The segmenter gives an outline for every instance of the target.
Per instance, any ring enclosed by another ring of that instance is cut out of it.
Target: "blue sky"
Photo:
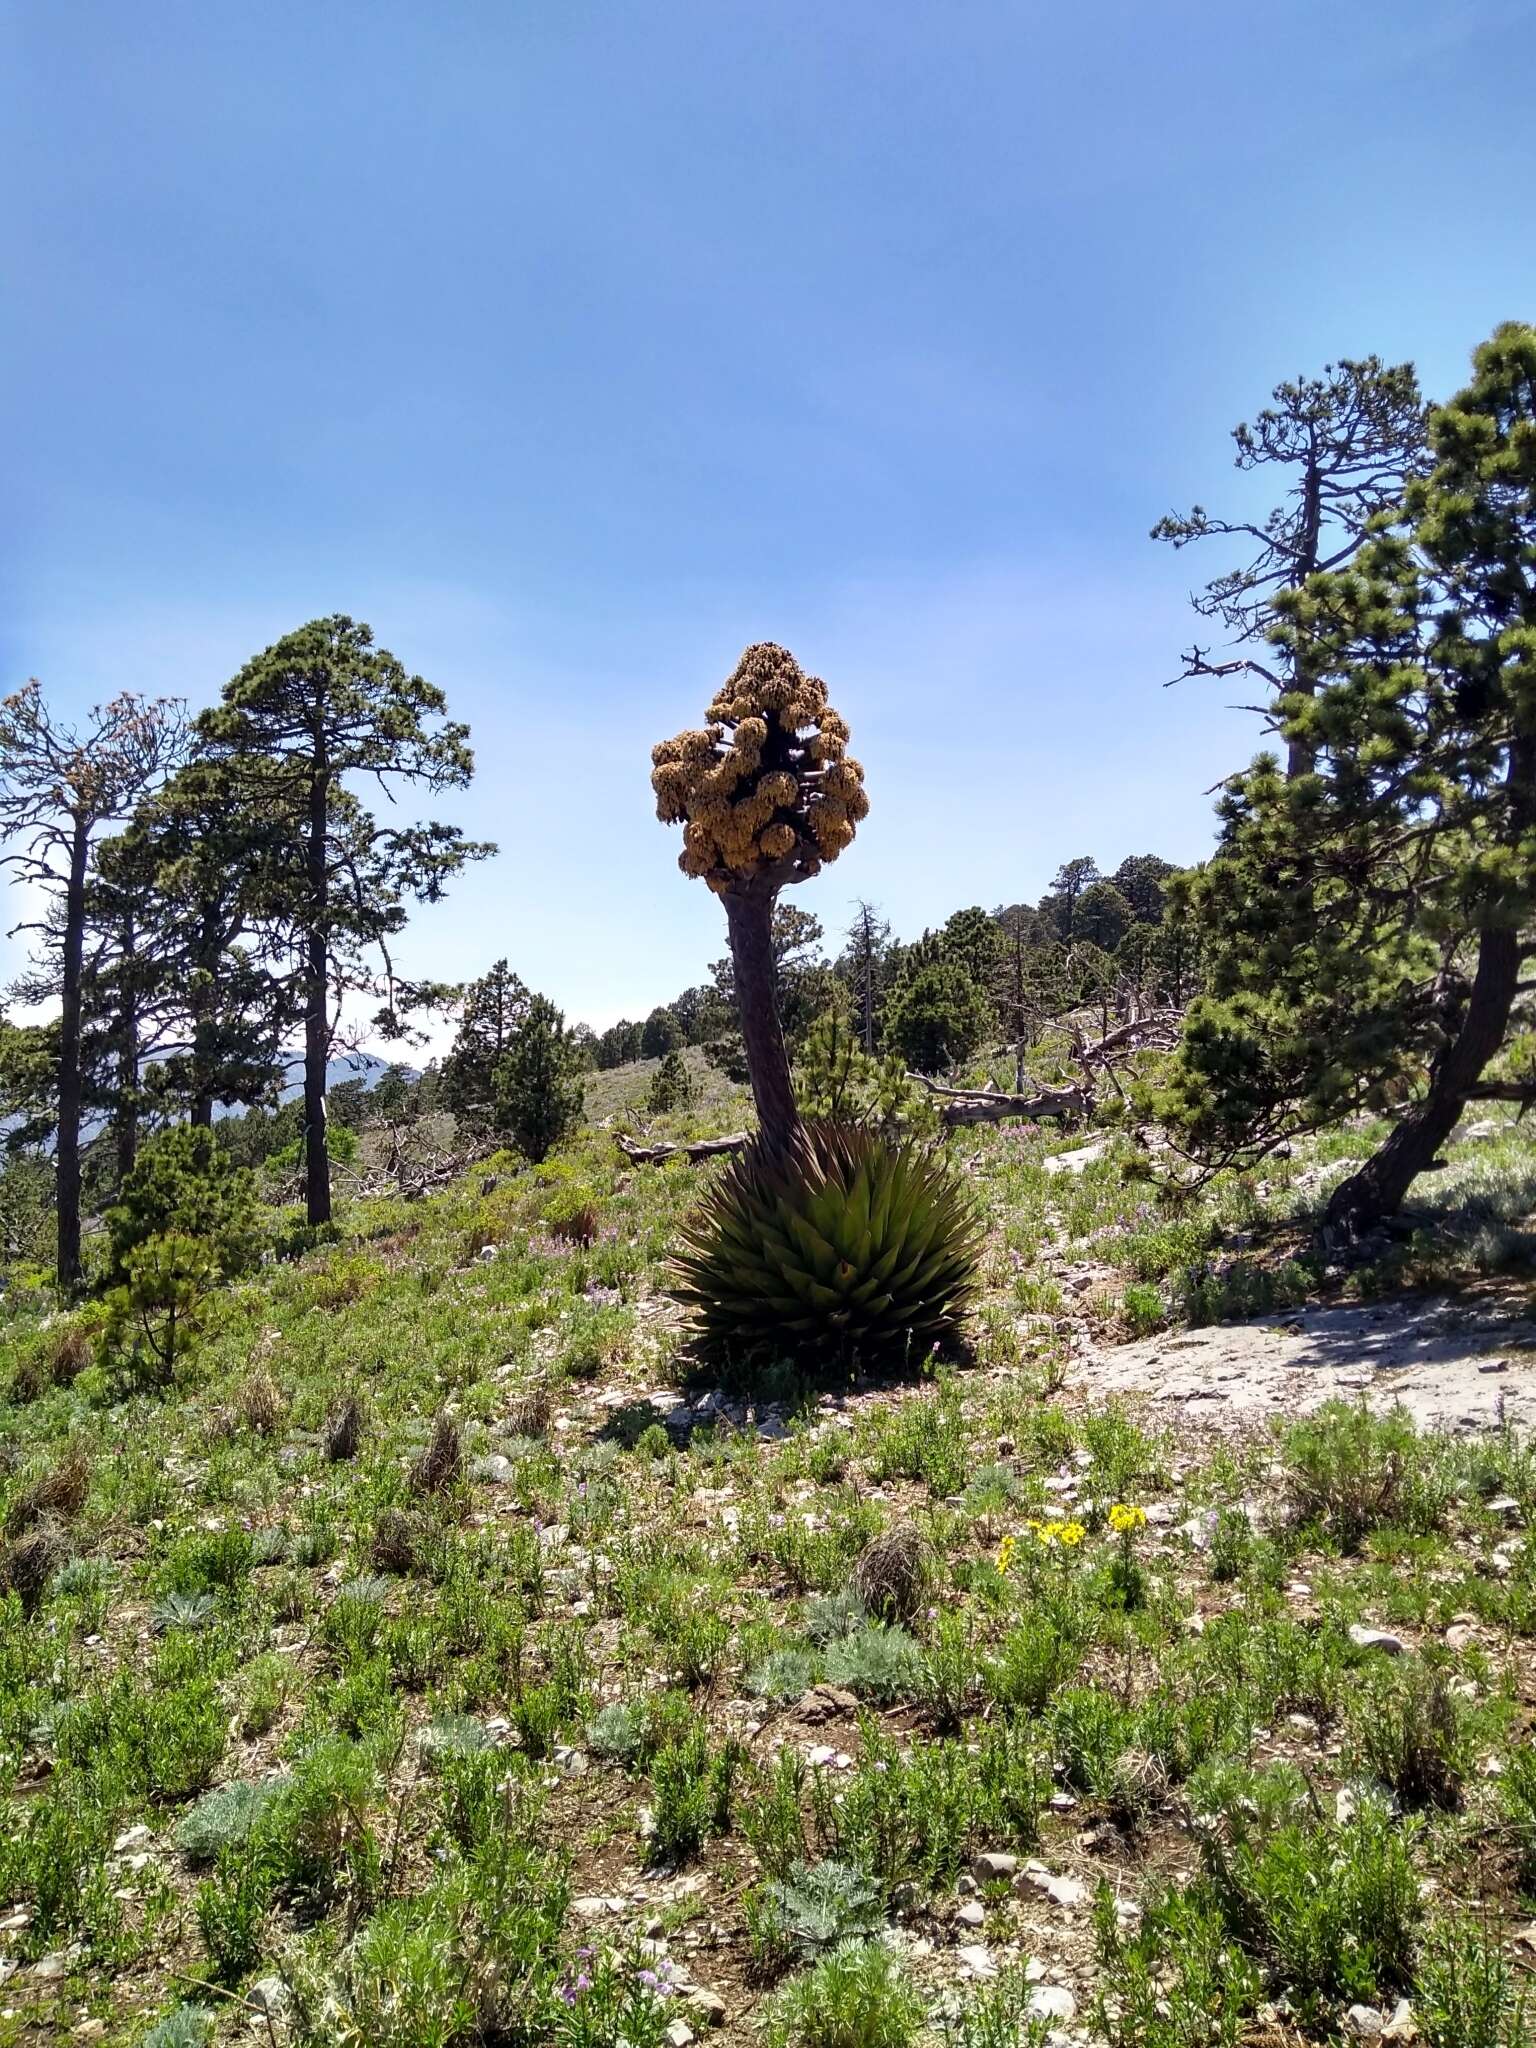
[[[526,978],[596,1025],[666,998],[723,950],[723,920],[650,812],[648,746],[696,717],[747,641],[776,638],[826,678],[867,768],[873,813],[850,852],[795,899],[835,931],[868,895],[908,934],[963,904],[1037,897],[1067,855],[1199,857],[1210,841],[1209,787],[1257,742],[1219,684],[1160,688],[1192,634],[1186,589],[1221,564],[1153,546],[1146,529],[1170,505],[1252,506],[1226,437],[1279,380],[1346,353],[1415,358],[1431,392],[1454,389],[1471,347],[1499,318],[1536,316],[1536,5],[1530,0],[1083,4],[517,0],[304,2],[16,0],[0,28],[5,246],[0,681],[37,675],[64,708],[128,687],[208,701],[248,655],[311,615],[345,609],[444,689],[473,730],[480,774],[443,812],[503,850],[413,925],[409,967],[458,978],[506,954]]]

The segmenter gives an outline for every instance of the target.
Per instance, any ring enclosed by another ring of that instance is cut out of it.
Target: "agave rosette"
[[[975,1286],[981,1222],[952,1168],[925,1144],[860,1125],[807,1121],[780,1152],[755,1143],[729,1164],[703,1204],[682,1225],[672,1267],[672,1292],[691,1311],[700,1341],[711,1352],[827,1352],[893,1358],[950,1338]]]

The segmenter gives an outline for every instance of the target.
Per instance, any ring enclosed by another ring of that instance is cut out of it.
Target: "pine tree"
[[[1298,586],[1315,572],[1341,570],[1359,548],[1376,516],[1397,506],[1408,482],[1425,471],[1425,408],[1413,364],[1386,366],[1376,355],[1325,365],[1322,374],[1277,384],[1269,407],[1233,430],[1238,471],[1278,466],[1295,474],[1284,501],[1260,522],[1221,519],[1197,504],[1186,514],[1166,514],[1151,531],[1179,551],[1193,541],[1224,537],[1258,544],[1253,558],[1221,573],[1190,599],[1197,614],[1221,622],[1243,653],[1214,663],[1198,644],[1184,656],[1183,677],[1253,675],[1278,695],[1311,692],[1319,676],[1299,639],[1278,650],[1267,647],[1272,601],[1281,590]],[[1297,776],[1311,767],[1306,733],[1288,728],[1288,773]],[[1285,714],[1274,704],[1260,708],[1272,722]]]
[[[680,1049],[672,1049],[665,1054],[652,1078],[647,1092],[646,1107],[650,1114],[663,1114],[689,1107],[692,1103],[696,1092],[693,1077]]]
[[[1129,904],[1134,919],[1139,923],[1161,923],[1165,910],[1165,884],[1176,871],[1174,864],[1156,855],[1130,855],[1121,862],[1109,879]]]
[[[621,1020],[599,1035],[596,1050],[596,1064],[600,1070],[608,1070],[632,1063],[639,1059],[643,1025],[630,1020]]]
[[[971,906],[952,913],[938,933],[942,957],[961,967],[973,982],[983,990],[989,986],[1006,951],[1007,941],[996,919],[979,906]]]
[[[958,961],[941,958],[925,963],[896,983],[887,1000],[884,1043],[899,1053],[907,1066],[928,1076],[944,1071],[967,1058],[985,1039],[995,1020],[985,992]]]
[[[892,933],[890,924],[871,903],[861,899],[856,902],[855,918],[847,929],[845,949],[836,970],[849,989],[865,1055],[872,1055],[879,1037],[885,989],[889,979]]]
[[[687,988],[668,1006],[676,1017],[683,1030],[685,1043],[689,1045],[703,1045],[729,1029],[731,1021],[731,1007],[712,982]]]
[[[685,1041],[681,1024],[672,1010],[659,1005],[649,1014],[642,1032],[641,1045],[641,1057],[648,1059],[662,1059],[668,1054],[681,1048]]]
[[[57,983],[60,1011],[55,1078],[55,1167],[58,1219],[57,1276],[60,1288],[73,1289],[81,1274],[81,1132],[83,1101],[82,1033],[88,886],[96,843],[103,826],[127,816],[137,801],[173,766],[182,745],[184,727],[179,703],[124,695],[92,711],[82,731],[54,719],[35,680],[0,703],[0,839],[11,843],[0,863],[42,893],[49,910],[40,924],[24,928],[41,931]]]
[[[1066,862],[1060,867],[1049,892],[1039,905],[1039,914],[1048,927],[1063,941],[1070,941],[1075,935],[1076,907],[1084,892],[1101,879],[1096,861],[1090,856],[1080,856]]]
[[[1219,852],[1202,873],[1175,886],[1200,923],[1208,954],[1211,993],[1193,1004],[1164,1107],[1189,1148],[1209,1164],[1251,1160],[1295,1133],[1328,1126],[1356,1109],[1405,1105],[1379,1152],[1335,1189],[1325,1219],[1337,1234],[1353,1234],[1394,1213],[1473,1098],[1536,1099],[1519,1044],[1502,1057],[1519,1022],[1536,878],[1536,327],[1510,322],[1476,351],[1471,385],[1429,419],[1430,473],[1409,483],[1401,516],[1368,539],[1349,568],[1318,574],[1279,600],[1278,644],[1286,657],[1305,647],[1309,685],[1282,698],[1285,734],[1301,744],[1312,771],[1287,780],[1266,755],[1224,792]]]
[[[1131,906],[1117,886],[1111,881],[1099,880],[1083,891],[1076,905],[1073,921],[1073,937],[1110,953],[1115,952],[1135,920]]]
[[[580,1057],[564,1027],[563,1014],[545,997],[533,996],[496,1071],[495,1126],[509,1135],[531,1161],[539,1162],[581,1122],[584,1092]]]
[[[467,786],[473,767],[466,726],[445,720],[445,695],[375,644],[370,627],[338,614],[306,624],[253,659],[226,685],[220,706],[201,715],[196,727],[210,757],[221,764],[238,801],[276,801],[293,825],[292,860],[276,880],[275,914],[296,955],[289,981],[304,1018],[305,1200],[311,1225],[331,1220],[325,1081],[337,1020],[332,1006],[352,991],[383,998],[376,1026],[388,1036],[403,1036],[402,1019],[428,992],[397,978],[389,944],[405,923],[407,898],[434,902],[465,863],[495,850],[442,823],[383,827],[369,813],[349,785],[366,778],[390,793],[402,783],[431,792]]]
[[[526,1019],[533,999],[529,990],[504,958],[496,962],[487,974],[464,988],[457,1036],[442,1069],[442,1100],[458,1116],[489,1118],[496,1096],[497,1074],[521,1023]]]
[[[252,1106],[271,1097],[285,1068],[284,1048],[302,1016],[284,947],[285,880],[294,839],[276,770],[271,791],[262,794],[260,763],[246,762],[233,774],[227,764],[196,755],[163,789],[137,809],[126,831],[102,847],[101,873],[136,922],[139,1010],[153,1057],[153,1096],[184,1111],[196,1126],[210,1127],[216,1104]]]

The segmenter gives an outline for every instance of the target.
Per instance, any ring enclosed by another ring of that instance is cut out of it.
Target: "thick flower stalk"
[[[798,1119],[776,998],[771,915],[781,887],[807,880],[846,848],[869,808],[862,767],[847,754],[848,726],[828,703],[825,683],[804,673],[789,652],[771,643],[751,645],[708,708],[707,724],[654,747],[652,780],[660,820],[683,825],[682,870],[704,881],[724,900],[747,1059],[763,1138],[775,1150],[786,1143]]]

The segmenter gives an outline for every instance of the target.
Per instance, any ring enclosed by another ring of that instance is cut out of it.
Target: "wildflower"
[[[1146,1525],[1148,1519],[1145,1509],[1138,1505],[1115,1503],[1109,1510],[1110,1527],[1118,1534],[1126,1535]]]
[[[1010,1534],[1003,1537],[999,1546],[997,1558],[997,1569],[1000,1574],[1006,1574],[1011,1567],[1017,1546],[1017,1539]]]
[[[1085,1525],[1076,1521],[1067,1521],[1055,1525],[1056,1538],[1063,1546],[1074,1547],[1082,1542],[1086,1534]]]

